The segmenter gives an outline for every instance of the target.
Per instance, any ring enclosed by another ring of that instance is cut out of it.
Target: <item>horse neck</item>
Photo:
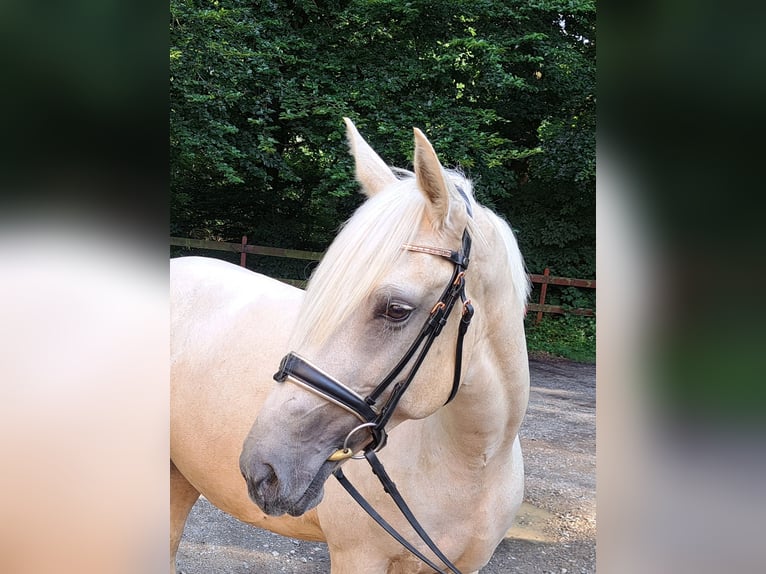
[[[466,339],[462,385],[453,402],[438,411],[434,423],[440,432],[445,432],[454,439],[450,441],[463,461],[473,458],[483,465],[493,456],[509,454],[526,409],[529,391],[529,373],[523,322],[524,302],[514,296],[513,278],[507,265],[498,264],[497,254],[504,252],[495,241],[502,241],[493,227],[484,224],[482,229],[489,245],[477,246],[472,255],[470,274],[466,276],[476,311]]]

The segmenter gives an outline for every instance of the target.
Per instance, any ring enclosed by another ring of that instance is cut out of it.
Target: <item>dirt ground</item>
[[[596,388],[595,365],[545,358],[530,359],[531,389],[528,411],[520,432],[526,475],[525,501],[514,525],[480,574],[587,574],[595,572],[596,518],[595,475],[596,468],[595,425]],[[201,499],[192,510],[178,553],[178,569],[185,574],[308,574],[329,572],[329,557],[326,546],[320,543],[292,540],[246,525],[227,515]]]

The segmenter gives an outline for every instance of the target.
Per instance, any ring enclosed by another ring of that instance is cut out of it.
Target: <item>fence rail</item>
[[[188,238],[170,237],[170,245],[192,249],[203,249],[237,253],[241,254],[240,265],[246,267],[246,254],[269,256],[315,261],[319,261],[325,253],[251,245],[247,243],[247,236],[243,236],[241,243],[232,243]],[[540,322],[544,313],[561,314],[571,314],[583,316],[595,316],[595,310],[587,308],[571,308],[546,304],[547,285],[568,286],[580,288],[596,289],[596,280],[550,276],[550,269],[546,268],[542,274],[529,274],[531,282],[541,284],[540,295],[538,303],[531,303],[527,304],[527,310],[537,312],[536,323]],[[305,281],[286,279],[279,280],[300,287],[305,286]]]

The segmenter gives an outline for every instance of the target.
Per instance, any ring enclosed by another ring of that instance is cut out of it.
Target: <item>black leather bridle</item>
[[[454,574],[461,574],[438,548],[417,521],[375,453],[385,446],[387,437],[385,428],[401,398],[414,378],[432,345],[443,329],[458,299],[462,301],[463,307],[457,338],[452,389],[445,403],[449,403],[458,392],[461,377],[463,341],[475,310],[465,293],[465,272],[469,263],[471,240],[469,233],[465,229],[460,251],[406,244],[402,246],[406,250],[430,254],[448,259],[454,266],[452,277],[413,342],[400,360],[367,397],[361,395],[297,354],[292,352],[284,357],[274,379],[279,382],[290,381],[297,384],[354,414],[362,423],[349,432],[342,447],[329,457],[330,462],[353,458],[366,458],[387,492],[424,542]],[[367,502],[338,468],[333,473],[341,484],[369,515],[407,549],[439,573],[443,571],[393,529]],[[372,439],[364,448],[363,456],[353,456],[351,437],[363,428],[370,431]],[[393,389],[383,404],[378,406],[379,399],[393,383]],[[399,378],[409,363],[413,363],[405,377]]]

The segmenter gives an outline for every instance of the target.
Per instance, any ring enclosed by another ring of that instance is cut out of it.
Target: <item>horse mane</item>
[[[414,241],[426,212],[426,199],[416,186],[414,173],[400,169],[393,169],[399,180],[365,201],[343,225],[310,279],[300,314],[291,337],[290,348],[299,349],[307,345],[319,346],[369,297],[385,276],[389,274],[406,251],[401,246]],[[529,283],[515,238],[510,228],[503,220],[486,208],[481,208],[491,215],[489,219],[502,238],[507,251],[514,287],[520,301],[525,302],[529,292]],[[470,202],[474,204],[471,182],[457,170],[444,170],[448,181],[454,186],[460,186]],[[467,227],[473,238],[486,245],[486,240],[475,221],[469,217]],[[465,202],[455,191],[451,208],[467,209]]]
[[[508,222],[488,208],[483,207],[484,213],[496,232],[500,237],[504,246],[508,260],[507,261],[514,293],[516,301],[519,302],[522,310],[523,311],[532,288],[532,284],[529,275],[526,270],[525,264],[515,236]]]

